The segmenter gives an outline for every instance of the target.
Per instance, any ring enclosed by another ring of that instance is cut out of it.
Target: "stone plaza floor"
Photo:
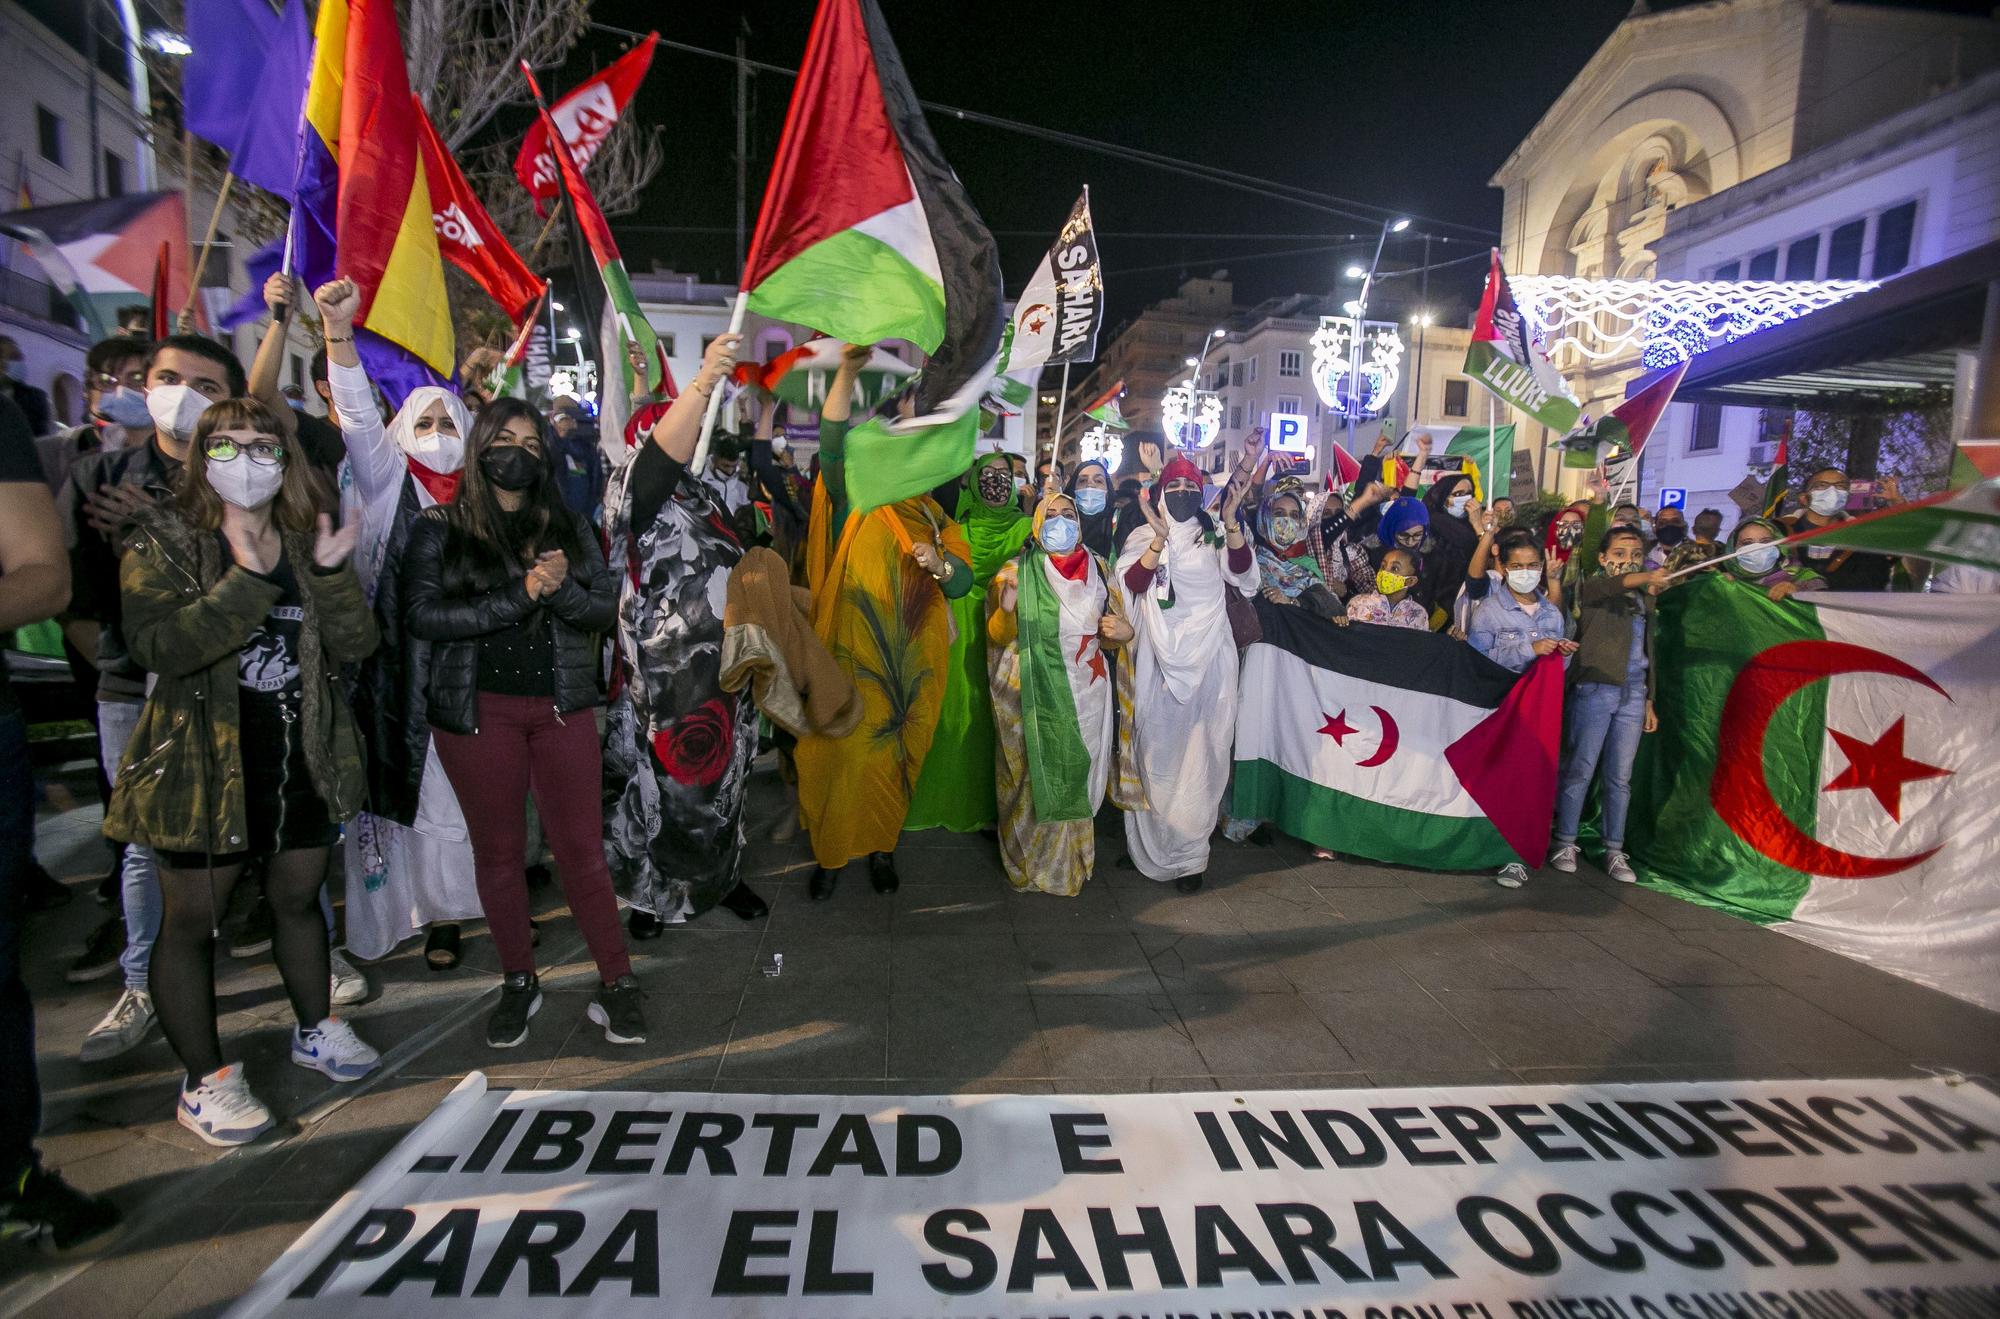
[[[747,924],[722,909],[633,949],[649,997],[650,1043],[616,1048],[583,1018],[594,976],[554,885],[542,891],[544,1006],[522,1047],[490,1051],[482,1034],[499,976],[483,925],[467,926],[461,969],[430,973],[415,942],[365,969],[374,993],[344,1013],[385,1056],[384,1068],[360,1085],[336,1086],[287,1062],[289,1012],[270,956],[217,962],[222,1037],[281,1124],[253,1146],[222,1154],[174,1122],[177,1067],[159,1032],[122,1059],[85,1067],[74,1058],[82,1036],[117,996],[118,977],[72,987],[61,974],[102,910],[87,893],[104,860],[95,807],[42,818],[40,859],[79,891],[69,906],[31,920],[25,954],[38,1017],[46,1160],[84,1190],[111,1194],[128,1216],[118,1235],[63,1258],[0,1252],[0,1317],[215,1315],[472,1069],[504,1087],[822,1093],[1119,1092],[2000,1073],[2000,1016],[1742,921],[1601,876],[1543,873],[1511,893],[1484,876],[1317,860],[1290,839],[1265,847],[1217,844],[1206,888],[1191,897],[1114,867],[1119,836],[1100,834],[1100,872],[1074,900],[1011,892],[991,844],[976,836],[910,835],[898,854],[902,891],[878,896],[857,864],[830,903],[809,902],[805,841],[752,843],[745,878],[771,902],[770,918]],[[753,797],[752,838],[767,839],[777,785],[760,774]]]

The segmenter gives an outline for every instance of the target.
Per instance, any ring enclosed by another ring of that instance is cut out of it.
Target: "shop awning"
[[[1953,386],[1957,352],[1978,348],[1987,300],[2000,278],[2000,242],[1994,242],[1911,272],[1834,305],[1697,355],[1679,388],[1674,401],[1828,411],[1874,409],[1910,393]]]

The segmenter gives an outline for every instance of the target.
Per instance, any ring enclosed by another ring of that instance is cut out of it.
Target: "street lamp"
[[[1352,319],[1352,333],[1349,341],[1350,365],[1349,404],[1346,409],[1347,448],[1351,455],[1356,449],[1355,433],[1361,404],[1361,381],[1360,358],[1364,340],[1363,321],[1376,272],[1389,234],[1406,231],[1411,222],[1406,216],[1384,221],[1372,259],[1366,271],[1359,274],[1362,284],[1358,298],[1347,303],[1345,308]],[[1355,278],[1361,268],[1357,265],[1348,267],[1348,278]]]
[[[1199,356],[1184,357],[1184,362],[1191,370],[1190,378],[1171,387],[1162,395],[1162,423],[1168,439],[1179,448],[1204,448],[1213,441],[1220,426],[1221,405],[1216,393],[1200,389],[1200,378],[1210,348],[1227,335],[1225,327],[1216,327],[1204,338]]]

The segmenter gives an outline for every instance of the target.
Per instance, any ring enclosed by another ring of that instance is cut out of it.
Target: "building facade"
[[[1865,132],[2000,65],[2000,24],[1991,19],[1828,0],[1718,0],[1654,12],[1641,0],[1490,180],[1503,191],[1502,254],[1510,274],[1641,280],[1666,276],[1660,249],[1679,211],[1715,200],[1792,161],[1810,156],[1832,165]],[[1641,370],[1637,351],[1601,359],[1558,354],[1556,360],[1589,415],[1602,415]],[[1555,438],[1529,424],[1527,440],[1537,447]],[[1766,278],[1744,264],[1742,278]],[[1726,269],[1729,259],[1718,255],[1711,268]],[[1748,249],[1739,258],[1761,257],[1762,249]],[[1813,259],[1824,270],[1829,252]]]

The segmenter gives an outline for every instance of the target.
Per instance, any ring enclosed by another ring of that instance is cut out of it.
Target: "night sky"
[[[1631,7],[1631,0],[1545,0],[1532,4],[1471,0],[1420,4],[1319,0],[1225,6],[1101,0],[883,0],[889,24],[919,97],[1229,169],[1420,217],[1384,257],[1383,268],[1420,263],[1423,230],[1453,240],[1432,246],[1433,263],[1479,251],[1498,234],[1501,195],[1486,182]],[[1182,277],[1229,269],[1241,304],[1293,292],[1328,292],[1346,264],[1367,259],[1379,222],[1336,215],[931,112],[931,127],[999,243],[1008,291],[1019,290],[1084,182],[1091,186],[1113,325],[1173,290]],[[641,211],[613,221],[628,260],[734,280],[733,65],[662,47],[637,104],[646,121],[664,124],[668,158]],[[748,57],[792,68],[802,53],[812,6],[807,0],[664,6],[656,0],[595,0],[594,19],[726,51],[746,20]],[[749,214],[753,221],[790,92],[790,78],[761,73],[752,79]],[[1476,300],[1482,273],[1477,260],[1436,273],[1429,300],[1444,319],[1461,320]],[[620,37],[593,32],[557,81],[564,88],[623,49]],[[1374,304],[1387,313],[1415,303],[1414,280],[1380,285]],[[1328,246],[1364,230],[1364,243]]]

